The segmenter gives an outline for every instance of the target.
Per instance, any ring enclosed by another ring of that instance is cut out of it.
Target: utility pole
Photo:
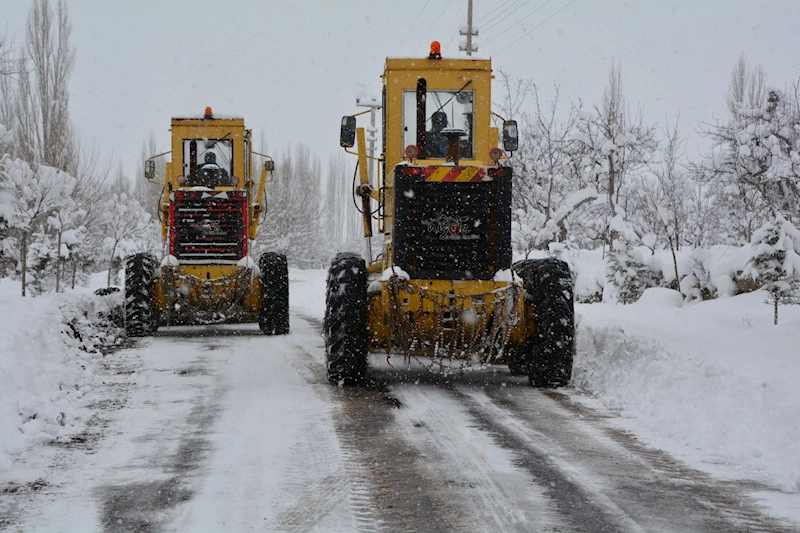
[[[473,47],[473,43],[472,38],[478,36],[478,29],[473,27],[473,0],[468,0],[468,5],[467,24],[466,29],[462,28],[459,33],[466,36],[466,44],[458,46],[460,51],[466,51],[467,56],[471,56],[473,52],[479,51],[477,45]]]
[[[356,103],[357,107],[364,107],[370,109],[370,126],[367,131],[368,151],[368,169],[369,183],[372,188],[375,184],[374,177],[374,166],[375,144],[377,139],[376,116],[376,111],[382,107],[377,98],[372,97],[366,98],[356,98]]]

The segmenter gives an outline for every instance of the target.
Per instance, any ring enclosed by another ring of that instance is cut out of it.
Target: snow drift
[[[25,454],[31,446],[67,438],[81,428],[82,409],[79,401],[93,386],[97,361],[102,358],[101,349],[121,343],[121,330],[117,319],[122,299],[119,293],[99,297],[86,290],[37,298],[21,298],[19,284],[4,278],[0,283],[0,317],[3,327],[0,333],[0,472],[8,471],[14,458]]]
[[[800,491],[800,397],[800,359],[796,353],[800,337],[800,307],[785,308],[783,325],[773,326],[770,307],[764,303],[766,293],[762,291],[680,307],[680,300],[665,289],[649,289],[639,303],[627,306],[599,304],[578,306],[577,352],[572,384],[620,413],[622,425],[650,444],[671,451],[691,464],[726,477],[742,477],[759,481],[792,493]]]

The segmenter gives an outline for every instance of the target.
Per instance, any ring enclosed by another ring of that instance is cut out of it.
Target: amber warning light
[[[438,41],[434,41],[431,43],[429,59],[442,59],[441,52],[441,46]]]
[[[213,116],[212,108],[209,106],[205,108],[204,118],[206,119],[210,119],[214,117]]]

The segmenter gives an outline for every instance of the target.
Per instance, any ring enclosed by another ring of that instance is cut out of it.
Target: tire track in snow
[[[512,454],[498,446],[473,421],[464,406],[445,389],[428,387],[423,385],[407,385],[396,388],[397,396],[408,408],[403,416],[411,442],[425,453],[429,460],[429,466],[436,475],[442,477],[464,503],[476,531],[501,533],[512,532],[565,532],[574,531],[559,515],[556,508],[546,495],[546,490],[514,466]]]
[[[175,431],[174,435],[180,435],[174,452],[164,456],[160,455],[161,449],[170,439],[164,442],[164,426],[154,431],[141,442],[161,443],[159,447],[144,446],[146,456],[139,456],[136,464],[130,465],[127,470],[140,471],[136,481],[104,485],[97,489],[97,496],[100,501],[100,520],[104,531],[115,532],[155,532],[163,529],[176,507],[189,501],[194,495],[196,479],[203,464],[212,451],[208,433],[219,413],[219,398],[223,393],[223,386],[218,383],[213,387],[205,383],[195,383],[194,380],[208,381],[212,376],[206,369],[206,357],[199,357],[190,363],[191,372],[175,372],[179,376],[186,376],[187,382],[184,386],[196,391],[191,399],[192,407],[186,415],[179,431]],[[174,420],[164,420],[170,426],[174,425]],[[139,481],[156,477],[153,481]]]
[[[762,513],[759,504],[746,494],[750,492],[775,490],[752,481],[730,480],[716,480],[710,475],[687,466],[660,450],[647,447],[626,431],[608,427],[603,421],[609,419],[608,415],[572,401],[568,394],[553,391],[546,394],[559,406],[581,420],[596,434],[625,450],[629,457],[653,472],[651,478],[665,481],[682,488],[684,493],[701,507],[716,513],[744,531],[771,533],[796,532],[798,526],[785,524]],[[727,526],[726,530],[738,531]],[[605,454],[598,454],[602,459]]]
[[[342,439],[337,427],[338,440],[324,439],[325,431],[317,423],[307,427],[304,431],[306,437],[296,449],[297,453],[306,459],[293,466],[301,479],[309,469],[328,473],[320,481],[297,490],[298,496],[289,508],[281,511],[268,527],[268,531],[306,532],[321,524],[327,516],[339,507],[345,505],[352,513],[357,533],[377,533],[383,531],[381,520],[375,515],[371,496],[374,489],[369,472],[365,470],[359,451]],[[299,359],[300,364],[295,364],[295,368],[321,401],[334,407],[334,425],[339,415],[340,406],[331,393],[335,392],[327,381],[322,360],[314,357],[310,352],[320,350],[317,344],[321,341],[311,329],[309,337],[314,344],[293,342],[292,356]],[[322,326],[317,320],[302,316],[303,320],[316,327]],[[301,326],[295,321],[295,332]]]
[[[352,484],[350,498],[353,510],[363,531],[413,532],[424,531],[430,533],[457,531],[476,532],[474,523],[466,519],[471,515],[458,499],[458,494],[440,478],[433,474],[427,466],[427,459],[405,441],[405,437],[396,424],[396,418],[399,402],[390,396],[381,384],[374,381],[362,387],[337,388],[328,384],[324,368],[324,347],[321,339],[317,337],[318,345],[308,351],[300,347],[310,382],[318,383],[320,387],[315,388],[324,400],[335,406],[335,424],[344,464]],[[298,315],[321,333],[321,321],[312,317]]]
[[[338,388],[327,386],[333,400],[342,406],[337,427],[341,440],[355,444],[377,488],[373,498],[376,511],[390,527],[390,531],[473,532],[570,532],[583,530],[573,528],[555,512],[556,506],[547,501],[544,488],[535,486],[526,473],[519,474],[509,455],[487,459],[486,454],[503,454],[502,447],[485,441],[478,444],[469,441],[467,434],[473,433],[473,440],[481,440],[481,431],[469,417],[468,409],[462,404],[463,398],[451,396],[452,379],[423,371],[410,371],[370,368],[371,384],[366,387]],[[455,381],[487,380],[490,386],[502,387],[509,376],[480,374],[466,375]],[[323,362],[310,360],[311,369],[325,383]],[[422,418],[414,419],[406,410],[426,413]],[[320,326],[319,321],[303,317],[309,322]],[[617,531],[609,528],[596,531]]]
[[[477,421],[502,445],[514,451],[519,465],[537,477],[552,477],[554,497],[561,507],[575,517],[582,531],[652,531],[697,533],[725,531],[729,533],[764,532],[779,533],[793,531],[760,513],[736,485],[713,480],[709,476],[684,467],[660,451],[641,452],[645,448],[620,434],[614,434],[600,423],[593,425],[583,417],[562,407],[563,395],[511,388],[504,390],[459,387],[452,392],[462,398]],[[608,517],[610,530],[592,522],[597,511]]]
[[[454,407],[439,409],[435,418],[426,428],[421,424],[417,431],[431,431],[427,446],[408,434],[416,429],[405,413],[406,396],[393,397],[385,387],[386,377],[380,370],[371,370],[371,382],[362,387],[335,388],[326,382],[323,357],[315,358],[308,354],[308,369],[322,385],[325,396],[339,408],[337,415],[337,431],[348,464],[361,465],[356,479],[363,477],[363,508],[369,506],[388,531],[465,532],[488,532],[547,531],[533,526],[548,523],[542,516],[547,510],[529,495],[509,495],[517,489],[514,482],[530,487],[528,480],[517,475],[513,481],[504,480],[499,488],[497,480],[468,472],[478,468],[485,474],[488,469],[479,447],[464,446],[462,430],[450,421]],[[305,320],[319,329],[321,324],[319,320],[303,316]],[[440,448],[449,452],[437,457],[435,451]],[[553,528],[548,531],[571,531],[566,527]],[[439,390],[434,387],[428,391],[435,396]],[[454,447],[461,452],[452,453]]]
[[[338,471],[300,491],[298,496],[291,508],[279,514],[277,518],[270,523],[266,530],[273,531],[279,531],[289,533],[309,531],[333,511],[347,499],[347,494],[351,487],[349,482],[342,471]]]
[[[222,413],[215,424],[210,439],[217,449],[205,466],[207,474],[192,500],[169,526],[176,531],[357,531],[356,522],[347,500],[348,489],[329,406],[315,397],[314,384],[309,382],[296,343],[305,341],[302,329],[295,327],[291,336],[242,338],[226,350],[218,350],[213,356],[214,370],[227,384],[225,397],[221,403]]]

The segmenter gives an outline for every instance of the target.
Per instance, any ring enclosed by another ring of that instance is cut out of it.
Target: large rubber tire
[[[342,386],[356,385],[364,381],[367,373],[367,273],[365,261],[358,255],[349,253],[341,253],[336,256],[330,267],[327,280],[326,301],[326,310],[324,322],[324,330],[326,349],[327,376],[330,383]]]
[[[262,332],[267,335],[283,335],[289,333],[289,296],[288,263],[285,255],[272,252],[266,252],[259,258],[259,268],[261,272],[261,280],[263,288],[263,296],[261,308],[259,312],[259,325]]]
[[[524,345],[520,346],[507,346],[505,349],[505,353],[508,366],[511,375],[528,375],[531,356],[531,347],[528,345]]]
[[[154,333],[158,326],[158,319],[152,296],[152,287],[157,263],[155,257],[150,254],[139,253],[125,259],[125,326],[126,334],[130,337],[141,337]]]
[[[565,262],[554,258],[547,258],[534,261],[530,266],[525,282],[525,294],[526,304],[533,306],[535,329],[529,365],[529,383],[536,387],[559,387],[568,385],[572,372],[575,342],[573,283],[571,277],[569,267]]]
[[[523,280],[527,279],[530,269],[536,265],[539,260],[531,259],[525,259],[513,263],[512,268],[514,272],[517,276]]]
[[[529,367],[534,347],[532,341],[522,345],[517,345],[507,346],[505,350],[506,358],[510,373],[513,375],[529,375]],[[526,259],[515,262],[512,266],[514,273],[523,280],[526,280],[531,269],[537,260]]]

